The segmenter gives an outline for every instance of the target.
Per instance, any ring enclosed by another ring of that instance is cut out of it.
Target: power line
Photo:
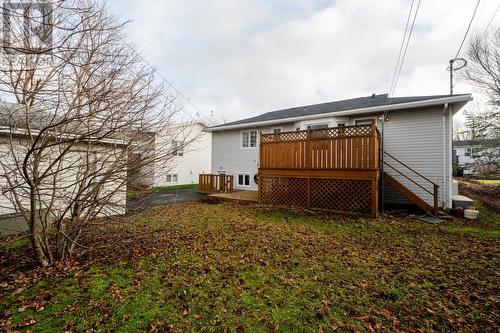
[[[493,15],[489,21],[486,27],[481,36],[482,38],[486,33],[487,31],[494,19],[500,8],[500,4],[499,4],[496,9]]]
[[[406,55],[408,47],[414,27],[416,19],[420,6],[421,0],[419,0],[417,5],[409,32],[408,31],[408,27],[413,9],[414,0],[412,0],[410,9],[407,20],[405,31],[399,53],[395,71],[391,85],[389,93],[389,97],[386,104],[386,108],[382,116],[381,139],[381,171],[384,175],[384,158],[385,152],[384,148],[385,142],[384,136],[385,138],[385,119],[389,111],[388,105],[392,103],[392,96],[396,88],[399,79]],[[385,184],[382,176],[381,183],[381,198],[380,202],[382,211],[384,211],[384,200]],[[402,54],[401,52],[404,47],[404,51]],[[406,47],[405,45],[406,40]]]
[[[461,50],[466,39],[473,21],[477,11],[479,5],[481,1],[482,0],[478,0],[474,10],[473,14],[469,23],[466,31],[462,40],[460,44],[460,46],[454,58],[457,58],[460,53]]]
[[[411,6],[408,15],[405,28],[403,39],[400,47],[396,65],[393,76],[389,92],[392,91],[392,90],[395,80],[397,74],[400,61],[402,53],[404,46],[404,42],[405,42],[408,29],[411,15],[413,9],[414,1],[415,0],[412,0]]]
[[[411,27],[408,36],[405,48],[400,65],[398,73],[395,79],[394,85],[392,90],[390,93],[391,98],[396,89],[397,84],[401,73],[404,62],[408,48],[409,44],[411,38],[415,23],[417,17],[421,2],[421,0],[419,0],[416,8]]]
[[[185,100],[187,104],[191,105],[196,111],[196,115],[200,118],[202,118],[202,112],[191,100],[191,99],[186,96],[178,89],[167,79],[151,64],[136,50],[120,35],[116,32],[116,36],[138,57],[154,72],[165,82],[166,82],[169,87],[174,90],[174,92],[180,96]],[[214,125],[211,118],[205,117],[205,119],[209,124]],[[181,108],[188,116],[192,116],[186,112],[182,106]]]

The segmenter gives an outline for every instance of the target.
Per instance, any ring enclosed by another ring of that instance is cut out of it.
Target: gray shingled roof
[[[491,138],[491,139],[471,140],[457,140],[453,141],[453,147],[464,147],[469,146],[480,145],[485,143],[490,144],[499,144],[500,146],[500,138]]]
[[[269,112],[253,117],[210,127],[210,129],[217,129],[218,127],[222,127],[236,125],[243,125],[249,123],[261,122],[265,121],[276,120],[312,115],[360,109],[387,105],[389,101],[388,93],[379,95],[342,100],[331,102],[292,108]],[[449,95],[432,95],[428,96],[394,97],[390,99],[390,105],[421,101],[448,97],[452,97]],[[466,96],[466,94],[462,95],[452,95],[455,96]]]

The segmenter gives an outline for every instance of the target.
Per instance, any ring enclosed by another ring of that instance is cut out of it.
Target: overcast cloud
[[[205,120],[214,111],[212,122],[230,121],[277,109],[387,92],[390,86],[411,1],[407,0],[265,0],[112,0],[106,2],[109,10],[124,20],[132,19],[127,29],[129,39],[137,50],[170,81],[199,107]],[[476,0],[422,0],[408,52],[395,95],[447,94],[449,90],[449,74],[446,70],[449,59],[455,55],[476,4]],[[471,33],[483,33],[498,4],[496,0],[482,0]],[[457,82],[455,93],[476,92],[464,82]],[[500,25],[500,12],[491,25],[490,31]]]

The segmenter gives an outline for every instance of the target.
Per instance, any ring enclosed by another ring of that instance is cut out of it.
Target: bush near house
[[[498,271],[500,254],[499,215],[493,212],[472,224],[466,221],[448,222],[439,226],[430,225],[408,218],[354,219],[332,215],[321,215],[253,206],[217,205],[193,203],[159,207],[134,216],[96,222],[93,229],[82,237],[85,246],[73,260],[44,270],[37,268],[29,255],[29,245],[21,241],[3,246],[0,255],[2,271],[0,278],[0,309],[2,329],[39,332],[88,331],[148,331],[152,332],[221,331],[329,332],[334,331],[492,331],[499,327]]]

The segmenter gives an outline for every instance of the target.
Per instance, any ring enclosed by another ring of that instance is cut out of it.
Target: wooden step
[[[396,190],[402,194],[412,202],[420,208],[426,212],[432,214],[434,210],[432,206],[418,196],[397,180],[391,176],[384,172],[384,181]]]

